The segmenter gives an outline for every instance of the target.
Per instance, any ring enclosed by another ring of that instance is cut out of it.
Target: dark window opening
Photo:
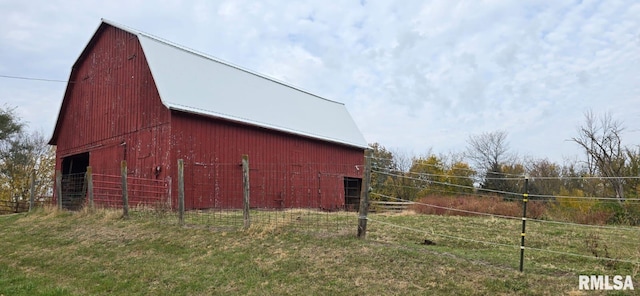
[[[70,210],[79,210],[83,205],[85,200],[87,185],[85,182],[85,176],[86,170],[89,165],[89,153],[82,153],[63,158],[62,163],[62,175],[61,192],[62,208]]]
[[[63,158],[62,165],[62,171],[63,175],[79,174],[80,173],[85,174],[87,166],[89,166],[89,152],[83,153],[70,156]]]
[[[360,198],[362,179],[356,178],[345,177],[344,180],[345,202],[345,206],[346,210],[358,210],[359,208]]]

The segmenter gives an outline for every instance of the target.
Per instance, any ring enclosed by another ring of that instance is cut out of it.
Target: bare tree
[[[624,179],[618,177],[622,177],[624,172],[626,157],[625,153],[626,149],[622,146],[621,135],[624,130],[621,122],[614,120],[610,114],[605,114],[598,119],[591,111],[585,112],[585,124],[578,129],[578,136],[570,139],[583,148],[587,156],[587,164],[591,173],[607,178],[615,193],[616,197],[620,200],[624,200]]]
[[[487,132],[477,135],[471,135],[467,141],[468,145],[466,153],[466,157],[472,161],[480,175],[478,180],[483,188],[505,191],[511,191],[513,186],[503,179],[503,167],[506,165],[513,165],[515,157],[509,153],[509,148],[507,140],[507,132],[503,131],[495,131],[493,132]]]
[[[468,144],[466,156],[475,163],[478,169],[488,171],[493,168],[498,167],[507,160],[509,147],[506,139],[508,134],[504,131],[495,131],[493,132],[487,132],[477,135],[471,135],[467,141]]]

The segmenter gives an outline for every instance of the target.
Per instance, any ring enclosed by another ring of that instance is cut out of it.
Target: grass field
[[[47,208],[34,213],[0,216],[0,295],[336,295],[633,295],[640,290],[639,264],[586,257],[595,257],[640,262],[640,228],[605,229],[548,223],[527,222],[527,246],[542,250],[527,249],[525,255],[525,273],[518,272],[519,265],[521,221],[482,217],[466,217],[423,215],[408,213],[392,215],[370,215],[366,240],[355,238],[357,218],[354,214],[353,227],[319,231],[298,228],[295,221],[272,223],[256,223],[247,231],[225,231],[209,227],[181,226],[145,216],[122,220],[119,212],[104,210],[91,214],[85,212],[70,213]],[[578,291],[579,274],[633,275],[635,291],[611,292]],[[344,219],[344,215],[337,213],[338,219]],[[427,245],[425,239],[436,244]]]

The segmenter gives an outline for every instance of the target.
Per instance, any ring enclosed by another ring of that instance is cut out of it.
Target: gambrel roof
[[[287,84],[228,63],[137,30],[103,19],[101,25],[107,24],[137,36],[143,50],[163,104],[169,109],[225,119],[266,128],[366,149],[367,143],[346,108],[344,104],[323,98]]]

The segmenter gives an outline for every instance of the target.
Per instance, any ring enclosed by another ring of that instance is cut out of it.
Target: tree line
[[[55,147],[49,145],[41,132],[28,132],[26,123],[16,115],[15,109],[5,106],[0,108],[0,202],[15,202],[27,200],[30,194],[31,182],[31,176],[35,175],[35,197],[44,198],[51,196],[52,192],[55,164]]]
[[[391,151],[378,143],[369,144],[372,151],[372,189],[383,196],[411,200],[429,195],[445,195],[485,194],[500,195],[506,198],[522,192],[525,175],[529,181],[528,191],[532,195],[586,197],[610,197],[622,204],[626,199],[639,199],[640,179],[640,150],[638,146],[623,146],[624,126],[609,114],[597,116],[592,112],[586,112],[584,123],[576,130],[576,136],[571,139],[584,153],[584,158],[559,164],[548,160],[519,156],[511,151],[507,139],[508,133],[504,131],[493,131],[469,136],[465,152],[436,155],[430,151],[420,156]],[[55,147],[49,145],[41,132],[27,132],[27,124],[16,115],[15,108],[0,107],[0,201],[14,201],[25,200],[29,196],[30,176],[35,173],[36,185],[36,196],[51,196],[55,163]]]
[[[439,155],[429,152],[420,156],[412,156],[398,152],[393,152],[378,143],[371,144],[372,156],[372,189],[382,196],[411,200],[429,195],[449,195],[480,194],[499,195],[508,198],[523,193],[524,179],[528,179],[528,194],[543,196],[551,200],[556,196],[587,197],[598,197],[611,198],[622,204],[626,199],[637,199],[640,186],[640,149],[636,146],[623,146],[623,125],[609,114],[597,116],[592,112],[586,112],[584,123],[577,129],[576,136],[571,139],[584,153],[584,158],[559,164],[546,159],[536,159],[528,157],[521,157],[511,151],[507,139],[508,133],[504,131],[494,131],[469,136],[464,152]]]

